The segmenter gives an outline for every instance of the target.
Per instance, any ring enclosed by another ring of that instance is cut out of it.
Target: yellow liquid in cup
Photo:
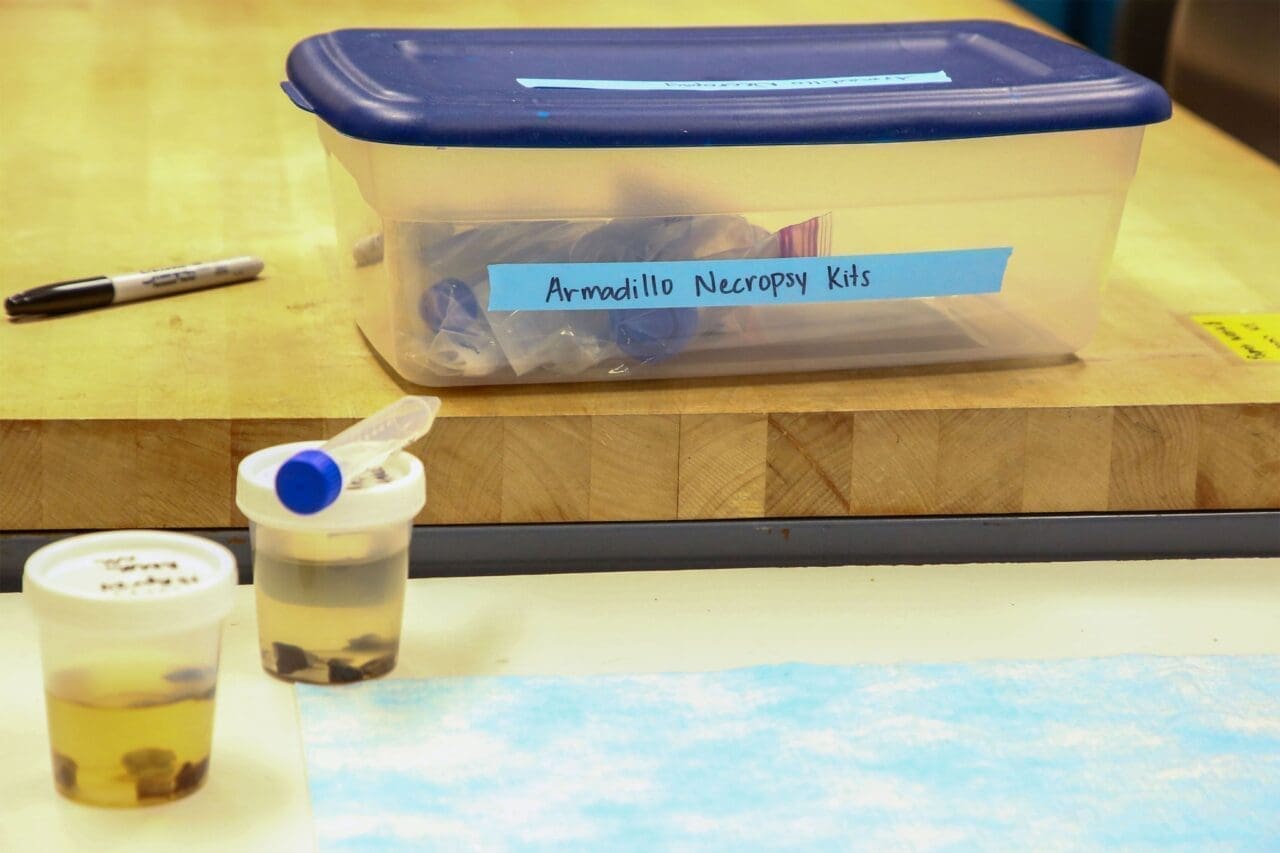
[[[208,767],[213,724],[216,669],[180,668],[148,673],[122,668],[100,671],[70,670],[54,675],[45,693],[55,782],[58,792],[76,801],[102,806],[129,807],[155,804],[185,797],[202,786]]]
[[[264,670],[283,679],[322,684],[357,682],[384,675],[394,668],[398,652],[408,561],[407,550],[387,557],[360,563],[318,563],[291,561],[263,554],[255,556],[255,589],[261,658]]]

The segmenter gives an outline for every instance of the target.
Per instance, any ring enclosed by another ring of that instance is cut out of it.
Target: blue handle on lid
[[[302,94],[292,82],[287,80],[280,83],[282,89],[294,104],[301,109],[308,112],[314,113],[315,109],[307,99]]]

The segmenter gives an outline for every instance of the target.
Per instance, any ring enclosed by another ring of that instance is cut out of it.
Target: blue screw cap
[[[657,363],[673,356],[683,350],[693,336],[698,326],[698,313],[696,308],[655,308],[648,309],[614,310],[610,312],[610,322],[615,340],[622,351],[631,358],[647,363]]]
[[[422,319],[433,332],[447,331],[458,332],[468,332],[482,314],[474,292],[468,284],[456,278],[447,278],[437,283],[423,293],[419,303],[419,313]]]
[[[282,504],[295,513],[307,515],[316,513],[335,502],[343,489],[342,475],[337,463],[327,454],[317,449],[307,449],[299,452],[286,461],[278,470],[275,483],[276,493]]]

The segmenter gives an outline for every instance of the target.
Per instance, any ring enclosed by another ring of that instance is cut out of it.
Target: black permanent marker
[[[117,303],[150,298],[254,279],[262,270],[265,264],[259,259],[248,256],[111,276],[102,276],[51,283],[9,296],[4,301],[5,312],[10,316],[67,313],[106,306]]]

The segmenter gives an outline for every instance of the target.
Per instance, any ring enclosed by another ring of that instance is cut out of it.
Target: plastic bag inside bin
[[[726,347],[747,347],[766,343],[756,307],[610,309],[591,311],[530,311],[488,312],[488,265],[507,263],[586,263],[815,256],[826,252],[829,216],[817,217],[772,233],[735,214],[598,220],[508,222],[456,226],[402,222],[398,229],[403,255],[401,277],[415,317],[422,323],[408,352],[415,363],[440,375],[490,376],[508,366],[517,377],[541,370],[559,376],[573,376],[603,365],[611,374],[625,373],[643,365],[659,363],[685,352]]]

